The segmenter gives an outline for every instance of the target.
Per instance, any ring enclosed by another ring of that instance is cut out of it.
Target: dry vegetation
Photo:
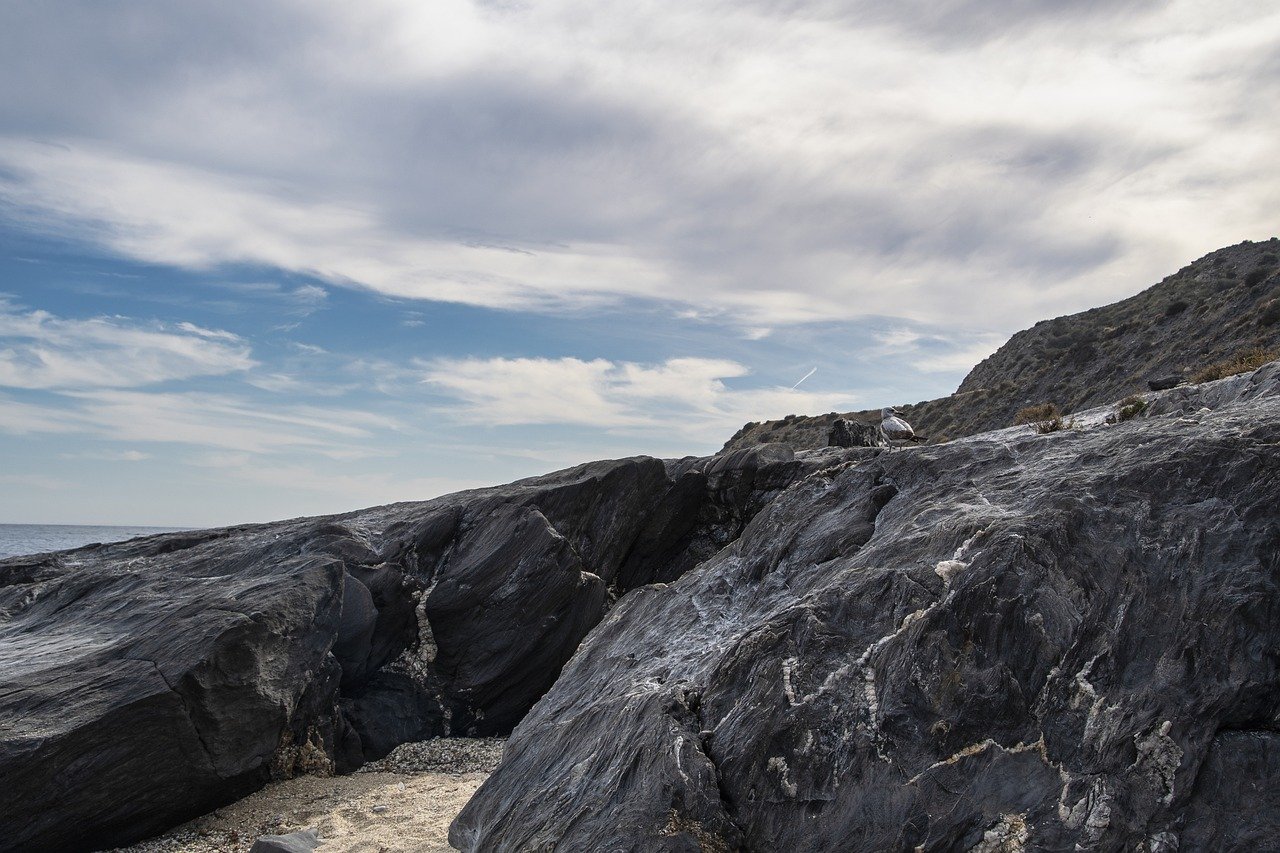
[[[1056,404],[1049,402],[1023,408],[1015,414],[1013,425],[1021,425],[1039,423],[1056,419],[1061,420],[1061,412]]]
[[[1139,395],[1131,395],[1120,402],[1118,409],[1117,416],[1119,421],[1125,421],[1135,417],[1142,413],[1148,406],[1147,402]]]
[[[1190,379],[1193,384],[1203,383],[1254,370],[1280,357],[1280,350],[1261,347],[1253,347],[1224,360],[1213,363],[1196,372]]]

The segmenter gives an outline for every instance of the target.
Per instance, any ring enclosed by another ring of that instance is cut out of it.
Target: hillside
[[[919,432],[933,440],[952,439],[1010,425],[1020,408],[1050,401],[1066,412],[1112,402],[1137,391],[1147,391],[1149,381],[1170,378],[1189,379],[1205,366],[1254,347],[1280,347],[1280,239],[1246,242],[1210,253],[1136,295],[1110,305],[1046,321],[1018,333],[968,374],[952,396],[913,404],[883,403],[896,405]],[[773,441],[801,450],[825,446],[830,424],[839,417],[878,423],[878,408],[747,424],[724,445],[725,451]]]

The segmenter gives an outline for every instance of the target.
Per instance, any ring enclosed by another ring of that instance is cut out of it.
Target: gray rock
[[[1183,377],[1177,374],[1172,374],[1156,378],[1150,379],[1147,383],[1149,390],[1154,391],[1161,391],[1170,389],[1175,387],[1183,381]]]
[[[310,853],[322,844],[314,830],[307,830],[283,835],[271,835],[258,837],[248,853]]]
[[[587,638],[556,684],[515,729],[500,766],[456,819],[449,840],[462,851],[572,850],[1147,850],[1268,849],[1279,836],[1280,612],[1280,408],[1274,364],[1254,375],[1199,386],[1165,416],[1041,436],[1023,427],[836,466],[793,485],[753,519],[736,542],[671,585],[642,588],[624,598]]]
[[[0,773],[7,797],[0,818],[0,850],[70,850],[129,843],[247,794],[274,777],[350,770],[404,742],[440,735],[504,735],[551,686],[579,643],[617,598],[636,586],[673,579],[732,540],[774,495],[831,460],[800,460],[789,448],[764,446],[720,457],[669,462],[644,458],[595,463],[505,486],[326,518],[155,537],[55,554],[0,560]]]
[[[886,445],[882,434],[876,425],[853,420],[846,418],[838,418],[832,422],[827,438],[827,447],[876,447]]]

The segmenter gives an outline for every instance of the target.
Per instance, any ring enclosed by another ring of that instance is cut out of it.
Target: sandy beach
[[[453,849],[447,843],[448,825],[500,760],[503,740],[446,738],[402,745],[386,758],[348,776],[330,777],[305,776],[271,784],[255,794],[189,822],[161,836],[115,851],[119,853],[245,853],[258,836],[314,829],[320,837],[322,853],[447,853]]]

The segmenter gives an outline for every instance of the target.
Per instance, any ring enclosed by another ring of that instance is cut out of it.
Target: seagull
[[[886,407],[881,409],[882,419],[880,427],[885,436],[889,441],[891,447],[897,442],[922,442],[928,440],[924,437],[916,435],[910,424],[900,417],[900,413],[894,407]]]

